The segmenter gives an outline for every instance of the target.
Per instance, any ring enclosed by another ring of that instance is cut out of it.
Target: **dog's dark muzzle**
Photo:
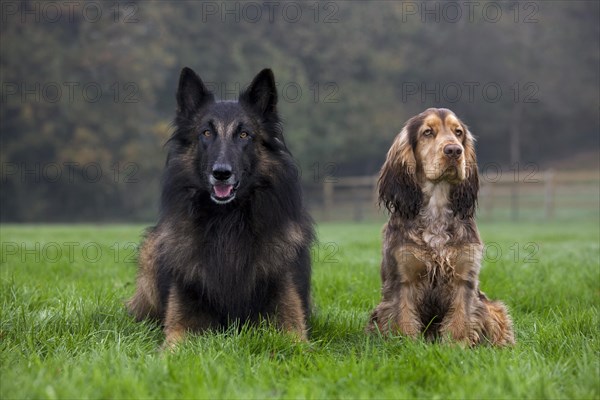
[[[236,190],[239,185],[239,181],[237,181],[231,165],[224,163],[216,163],[213,167],[209,181],[211,185],[211,196],[212,200],[219,204],[226,204],[234,199]]]

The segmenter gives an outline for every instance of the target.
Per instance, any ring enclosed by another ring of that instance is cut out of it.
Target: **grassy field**
[[[362,334],[368,315],[379,299],[380,224],[319,224],[320,245],[315,246],[314,256],[312,337],[309,343],[295,343],[291,338],[266,327],[192,337],[173,354],[160,354],[157,350],[164,336],[155,325],[134,323],[124,310],[123,301],[134,291],[135,247],[142,230],[142,226],[1,226],[1,253],[0,398],[13,398],[487,398],[600,398],[600,336],[598,332],[600,300],[600,263],[598,220],[570,225],[551,223],[488,223],[479,225],[487,245],[481,287],[490,297],[504,300],[509,306],[515,322],[517,346],[502,350],[486,347],[472,349],[393,338],[386,339]]]

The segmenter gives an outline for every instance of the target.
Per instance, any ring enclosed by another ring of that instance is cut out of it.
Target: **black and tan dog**
[[[382,269],[382,301],[373,312],[367,329],[371,331],[394,332],[413,337],[423,334],[429,338],[449,338],[471,345],[487,342],[501,346],[514,344],[513,324],[502,302],[489,300],[479,289],[479,276],[483,247],[474,219],[479,184],[473,136],[462,122],[448,109],[428,109],[408,121],[391,146],[379,177],[379,200],[390,211],[390,218],[384,229]]]
[[[292,332],[304,340],[307,335],[307,319],[309,315],[310,269],[310,247],[314,237],[313,224],[304,207],[297,168],[285,143],[276,107],[277,95],[273,73],[266,69],[259,73],[237,102],[216,101],[201,80],[191,69],[185,68],[181,73],[177,95],[176,129],[168,143],[169,151],[162,186],[160,217],[157,225],[149,229],[141,247],[136,294],[128,303],[129,310],[138,319],[151,318],[160,321],[164,327],[167,346],[172,346],[183,338],[187,331],[201,332],[210,329],[227,327],[232,323],[255,322],[262,318],[273,320],[283,330]]]

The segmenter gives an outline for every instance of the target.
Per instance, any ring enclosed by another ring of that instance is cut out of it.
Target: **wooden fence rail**
[[[520,219],[525,213],[530,214],[533,209],[540,218],[551,219],[556,216],[557,207],[561,209],[572,208],[580,210],[587,210],[588,214],[598,214],[600,206],[600,171],[562,171],[546,170],[536,174],[534,178],[515,179],[507,176],[494,179],[480,178],[479,216],[486,219],[494,219],[499,212],[503,218]],[[311,206],[318,216],[323,220],[344,219],[362,220],[366,217],[383,215],[377,206],[377,176],[359,176],[355,177],[326,178],[321,185],[314,185],[308,189],[312,199]],[[561,200],[561,204],[557,206],[557,200]]]

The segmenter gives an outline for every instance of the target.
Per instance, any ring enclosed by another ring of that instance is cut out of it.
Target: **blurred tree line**
[[[184,65],[194,68],[220,99],[233,99],[262,67],[272,67],[277,79],[287,141],[302,169],[302,178],[306,184],[321,182],[325,176],[376,174],[394,136],[408,117],[428,107],[449,107],[468,123],[477,137],[480,163],[494,163],[507,172],[515,162],[541,164],[587,150],[599,151],[599,3],[586,1],[478,2],[329,1],[277,2],[134,2],[2,1],[0,30],[1,106],[1,221],[152,220],[156,214],[159,182],[165,156],[163,145],[171,133],[178,73]]]

